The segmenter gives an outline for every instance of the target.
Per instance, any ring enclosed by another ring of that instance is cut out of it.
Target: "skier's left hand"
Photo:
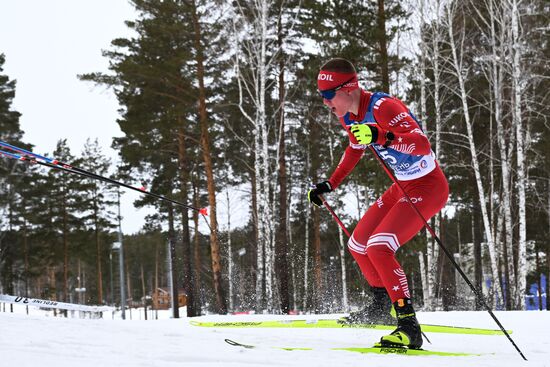
[[[378,135],[378,129],[375,125],[365,124],[357,124],[352,126],[350,130],[357,140],[359,144],[369,145],[377,141]]]
[[[315,185],[315,187],[309,190],[308,193],[308,200],[311,204],[312,203],[318,207],[320,207],[323,205],[323,201],[319,196],[325,193],[329,193],[332,191],[332,187],[328,181],[324,181]]]

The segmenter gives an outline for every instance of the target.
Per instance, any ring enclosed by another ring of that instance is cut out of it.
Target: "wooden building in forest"
[[[162,288],[158,287],[156,292],[152,293],[152,308],[158,310],[165,310],[171,308],[171,296],[169,288]],[[179,307],[187,306],[187,296],[184,290],[180,289],[178,292],[178,297]]]

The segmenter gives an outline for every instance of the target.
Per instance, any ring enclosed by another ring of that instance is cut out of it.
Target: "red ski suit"
[[[358,115],[347,114],[339,120],[348,133],[350,142],[339,164],[328,181],[334,190],[353,169],[362,156],[367,146],[359,144],[350,131],[352,125],[358,123],[376,124],[378,131],[378,140],[371,145],[394,172],[399,182],[423,216],[427,220],[441,210],[447,202],[449,191],[447,181],[434,156],[429,141],[422,131],[413,115],[401,101],[388,95],[373,94],[362,90]],[[358,223],[348,242],[348,247],[369,284],[374,287],[385,287],[393,303],[401,298],[411,298],[406,275],[395,257],[395,252],[421,230],[424,224],[422,220],[407,201],[399,187],[394,183],[371,206]],[[391,144],[385,148],[386,134],[389,130],[395,135]],[[370,104],[372,96],[374,104]]]

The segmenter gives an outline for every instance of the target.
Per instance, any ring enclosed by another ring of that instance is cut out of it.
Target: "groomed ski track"
[[[425,344],[426,349],[437,351],[474,353],[482,356],[460,357],[383,355],[353,353],[330,349],[371,346],[386,331],[363,329],[232,329],[202,328],[191,326],[188,318],[176,319],[163,319],[151,321],[139,320],[137,312],[133,310],[133,320],[123,321],[106,314],[104,319],[91,320],[54,317],[42,311],[35,311],[25,316],[23,307],[17,307],[16,313],[0,312],[0,365],[71,367],[94,367],[157,366],[161,367],[182,366],[297,366],[301,367],[318,366],[384,366],[424,367],[429,366],[468,366],[483,367],[550,366],[550,311],[511,312],[495,312],[505,327],[514,331],[512,336],[529,361],[524,362],[505,336],[467,335],[433,333],[427,334],[433,344]],[[419,312],[419,320],[425,323],[494,328],[493,321],[486,312]],[[264,315],[221,316],[209,315],[195,319],[203,321],[241,321],[286,318],[315,319],[338,316],[305,315],[295,316]],[[253,349],[237,348],[224,342],[226,338],[258,346]],[[271,348],[273,347],[312,348],[313,350],[297,350],[289,351]]]

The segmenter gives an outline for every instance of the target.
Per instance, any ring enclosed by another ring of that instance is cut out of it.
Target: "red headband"
[[[318,88],[320,91],[333,89],[345,83],[347,83],[341,88],[344,89],[353,90],[358,88],[358,81],[356,73],[340,73],[338,72],[321,70],[318,75]]]

